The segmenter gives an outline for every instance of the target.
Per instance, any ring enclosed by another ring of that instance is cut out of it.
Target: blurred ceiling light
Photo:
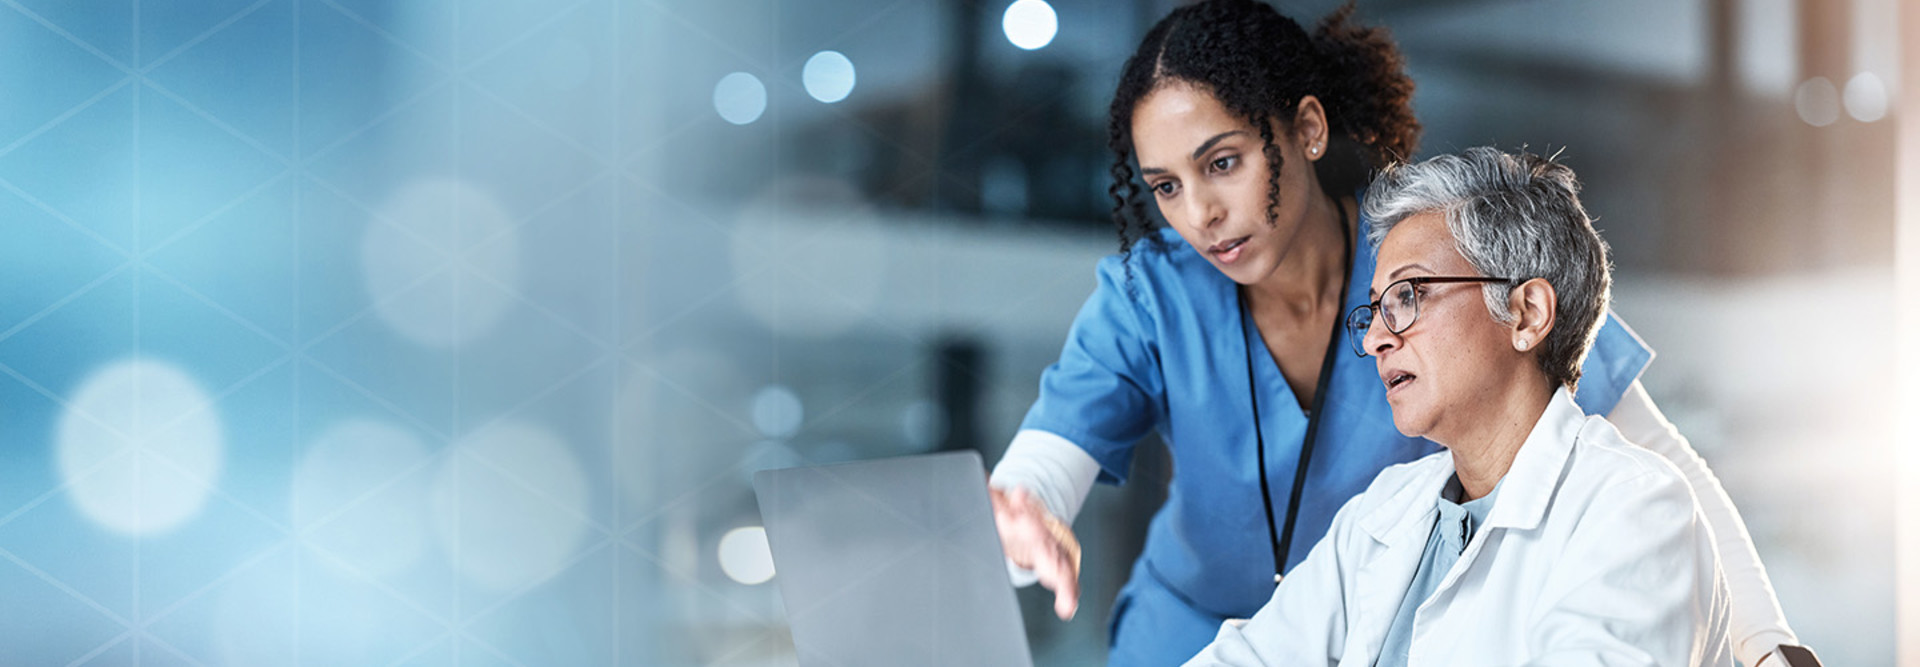
[[[509,420],[494,423],[458,440],[442,461],[429,494],[435,532],[455,570],[492,591],[514,591],[545,581],[566,567],[589,530],[590,496],[588,477],[568,445],[552,432],[529,423]]]
[[[747,125],[760,118],[767,106],[767,90],[757,77],[745,72],[734,72],[725,76],[716,84],[713,94],[713,103],[716,110],[723,119],[735,125]]]
[[[1846,85],[1843,96],[1845,108],[1850,116],[1862,122],[1873,122],[1884,118],[1888,109],[1888,93],[1883,83],[1879,77],[1870,72],[1861,72],[1850,79]]]
[[[1008,7],[1003,16],[1002,26],[1007,37],[1017,47],[1027,50],[1039,49],[1049,44],[1057,33],[1057,17],[1053,8],[1043,0],[1017,0]]]
[[[747,526],[733,529],[724,535],[718,544],[718,557],[721,568],[728,577],[742,584],[753,585],[764,583],[774,577],[775,571],[765,530],[758,526]]]
[[[138,357],[114,363],[91,374],[76,390],[58,422],[56,440],[57,467],[67,495],[82,514],[109,529],[126,535],[155,535],[171,530],[200,513],[220,475],[223,463],[223,428],[213,400],[192,377],[172,364]]]
[[[1795,93],[1795,108],[1798,115],[1804,122],[1816,127],[1824,127],[1838,121],[1840,113],[1840,97],[1838,91],[1832,82],[1824,77],[1815,77],[1800,84]]]
[[[789,438],[799,430],[804,418],[803,405],[798,397],[790,388],[776,384],[763,387],[754,396],[751,411],[753,423],[766,438]]]
[[[856,78],[854,66],[846,56],[838,52],[829,50],[816,53],[806,63],[803,70],[803,82],[806,89],[811,96],[824,103],[834,103],[845,99],[855,86]]]
[[[328,427],[308,448],[293,473],[291,504],[292,524],[309,546],[326,551],[332,557],[319,560],[346,575],[384,576],[404,571],[427,553],[428,520],[427,485],[406,479],[430,458],[430,453],[418,437],[401,427],[355,417]]]

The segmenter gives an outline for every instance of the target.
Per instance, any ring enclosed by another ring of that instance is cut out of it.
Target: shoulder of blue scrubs
[[[1185,302],[1193,269],[1182,253],[1186,243],[1168,228],[1155,231],[1159,239],[1142,238],[1127,255],[1113,254],[1098,262],[1096,287],[1076,317],[1058,361],[1043,372],[1039,395],[1020,427],[1054,433],[1080,446],[1101,465],[1100,481],[1123,483],[1128,475],[1134,445],[1166,417],[1165,380],[1160,365],[1165,309]]]
[[[1653,358],[1654,353],[1645,342],[1609,309],[1594,342],[1582,364],[1582,372],[1574,400],[1586,414],[1605,417],[1611,413],[1629,387],[1636,381]]]

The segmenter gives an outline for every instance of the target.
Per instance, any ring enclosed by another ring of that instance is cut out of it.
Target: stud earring
[[[1528,349],[1530,342],[1525,339],[1521,339],[1517,342],[1517,346],[1520,351],[1524,351]]]

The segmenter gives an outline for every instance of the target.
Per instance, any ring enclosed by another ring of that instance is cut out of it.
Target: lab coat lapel
[[[1500,483],[1500,491],[1484,525],[1477,529],[1430,599],[1417,610],[1413,638],[1413,655],[1447,655],[1447,648],[1431,645],[1442,638],[1458,639],[1459,633],[1437,631],[1422,620],[1453,603],[1458,583],[1469,571],[1490,540],[1499,539],[1508,530],[1528,530],[1537,527],[1543,520],[1568,462],[1572,447],[1586,419],[1567,389],[1561,388],[1555,393]]]
[[[1401,488],[1389,499],[1359,521],[1362,529],[1377,547],[1356,570],[1352,582],[1354,594],[1349,608],[1357,610],[1353,627],[1349,633],[1347,655],[1352,656],[1362,644],[1369,663],[1377,657],[1393,619],[1415,575],[1437,512],[1434,500],[1453,471],[1449,464],[1432,466],[1433,470]]]
[[[1538,527],[1543,520],[1566,469],[1572,449],[1588,418],[1575,402],[1570,391],[1563,387],[1556,391],[1504,477],[1499,495],[1488,516],[1485,528],[1478,533],[1484,534],[1495,528],[1526,530]]]

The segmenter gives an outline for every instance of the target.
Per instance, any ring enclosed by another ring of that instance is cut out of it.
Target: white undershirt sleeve
[[[1046,431],[1027,429],[1018,432],[988,479],[991,487],[1003,489],[1023,488],[1046,507],[1049,512],[1066,524],[1071,526],[1098,476],[1100,465],[1079,446],[1060,436]],[[1016,587],[1030,585],[1037,580],[1031,571],[1008,562],[1009,572]]]
[[[1656,407],[1640,382],[1634,381],[1608,418],[1625,438],[1664,456],[1683,473],[1714,533],[1731,600],[1730,634],[1736,656],[1745,664],[1754,665],[1778,645],[1799,643],[1784,617],[1769,578],[1741,516],[1715,475],[1687,441]]]

